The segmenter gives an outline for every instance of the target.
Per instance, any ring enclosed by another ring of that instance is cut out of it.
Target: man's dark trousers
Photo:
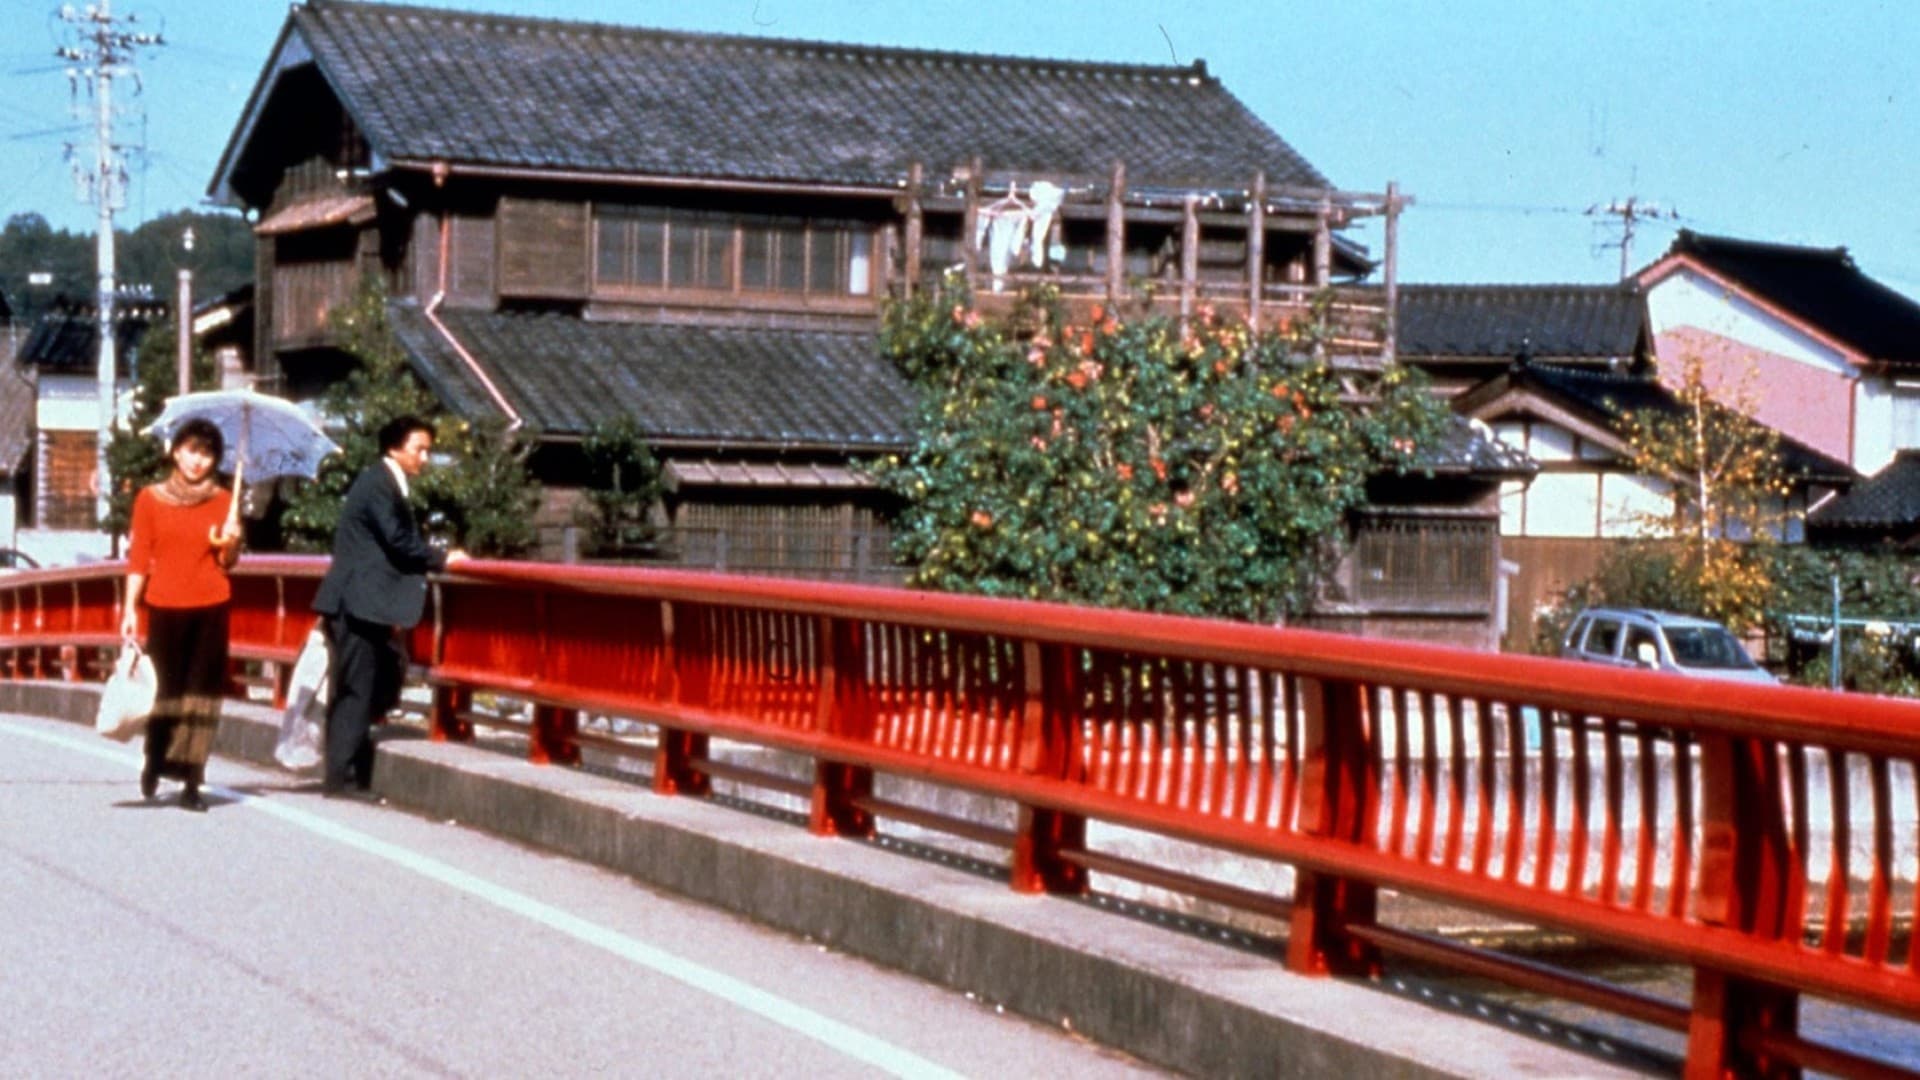
[[[372,782],[373,744],[369,736],[372,727],[397,700],[402,676],[402,658],[394,641],[392,627],[338,614],[326,618],[328,640],[332,651],[331,687],[334,695],[326,726],[325,787],[331,790],[364,789]]]

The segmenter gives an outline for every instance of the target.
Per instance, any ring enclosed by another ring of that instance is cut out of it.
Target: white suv
[[[1593,608],[1582,611],[1571,624],[1559,648],[1561,657],[1626,668],[1642,668],[1698,677],[1771,684],[1780,681],[1757,664],[1737,639],[1721,624],[1696,617],[1636,608]]]

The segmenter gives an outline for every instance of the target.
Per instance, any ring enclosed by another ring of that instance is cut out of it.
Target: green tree
[[[430,531],[478,555],[503,556],[521,553],[535,542],[533,519],[539,492],[525,465],[531,442],[521,433],[508,434],[499,423],[470,424],[442,414],[437,401],[416,378],[388,320],[385,290],[373,275],[362,280],[352,301],[334,310],[329,322],[340,348],[356,360],[348,375],[324,394],[321,411],[332,420],[329,430],[343,452],[329,457],[314,480],[296,486],[281,513],[280,526],[291,550],[327,551],[348,486],[361,470],[379,460],[378,432],[385,424],[405,414],[423,417],[436,425],[435,454],[441,461],[414,489],[414,497],[427,513]]]
[[[582,449],[586,464],[582,504],[576,518],[586,530],[589,552],[598,555],[610,555],[648,546],[657,536],[649,515],[664,489],[660,465],[645,440],[637,422],[632,417],[624,416],[596,425],[583,440]]]
[[[1670,480],[1672,497],[1660,512],[1639,515],[1644,534],[1669,545],[1670,595],[1698,598],[1694,609],[1739,631],[1758,625],[1771,605],[1773,589],[1768,548],[1784,524],[1790,483],[1780,463],[1778,433],[1753,420],[1749,380],[1717,392],[1709,386],[1701,360],[1690,354],[1683,358],[1677,409],[1643,409],[1624,415],[1619,427],[1630,448],[1632,468],[1640,475]]]
[[[132,367],[134,377],[127,423],[116,427],[108,443],[108,462],[112,485],[109,515],[103,527],[116,536],[127,533],[133,498],[141,487],[165,478],[169,465],[164,444],[144,432],[162,412],[166,399],[178,392],[177,334],[171,320],[155,324],[141,339]],[[214,358],[196,349],[191,361],[190,388],[196,391],[216,388],[219,380]]]
[[[1031,295],[1008,319],[983,319],[963,295],[948,292],[888,306],[883,346],[921,392],[914,450],[881,462],[875,475],[908,504],[899,524],[896,552],[922,587],[1269,622],[1310,602],[1329,551],[1372,474],[1408,467],[1446,415],[1413,371],[1395,365],[1351,388],[1326,362],[1311,356],[1312,335],[1252,334],[1246,325],[1203,312],[1186,333],[1166,318],[1122,322],[1096,307],[1085,321],[1070,320],[1050,292]],[[1355,407],[1354,390],[1370,404]]]
[[[202,298],[222,294],[254,280],[254,239],[247,222],[236,214],[178,210],[152,219],[131,230],[116,230],[116,280],[122,287],[148,287],[156,298],[172,302],[178,269],[184,266],[195,271],[195,295]],[[38,213],[20,213],[9,218],[0,233],[0,284],[18,320],[30,323],[57,297],[91,304],[97,289],[94,234],[56,230]],[[185,252],[181,242],[188,226],[195,232],[194,252]],[[50,285],[30,285],[29,274],[49,273]]]

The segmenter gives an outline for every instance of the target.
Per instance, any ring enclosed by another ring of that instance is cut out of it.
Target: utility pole
[[[1620,217],[1622,225],[1622,236],[1617,245],[1621,252],[1620,279],[1624,280],[1628,277],[1631,261],[1631,249],[1637,221],[1646,219],[1677,218],[1679,214],[1670,210],[1665,210],[1653,203],[1640,201],[1637,196],[1630,196],[1623,201],[1616,199],[1603,206],[1595,203],[1586,210],[1588,216],[1601,214]],[[1602,246],[1617,246],[1610,244]]]
[[[177,271],[176,323],[177,329],[177,394],[184,395],[191,391],[192,341],[192,272],[190,264],[183,264]],[[195,239],[192,227],[188,226],[183,235],[184,261],[190,263]]]
[[[136,49],[164,43],[159,34],[136,31],[137,16],[113,17],[109,0],[100,0],[81,9],[63,5],[58,15],[68,26],[68,42],[55,53],[70,64],[66,70],[76,101],[83,81],[92,93],[96,126],[93,162],[89,168],[74,166],[82,198],[92,200],[98,212],[96,247],[98,340],[97,390],[99,397],[98,441],[96,451],[96,517],[104,522],[110,512],[111,482],[107,449],[116,420],[115,298],[114,213],[124,204],[126,176],[121,147],[114,139],[113,83],[117,79],[132,79],[137,94],[140,81],[133,62]],[[75,146],[68,144],[68,155],[74,156]]]

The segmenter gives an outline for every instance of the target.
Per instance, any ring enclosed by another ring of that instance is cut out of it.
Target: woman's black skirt
[[[197,780],[210,753],[229,679],[229,606],[225,604],[188,609],[149,608],[147,651],[155,667],[157,695],[146,738],[146,756],[150,768],[159,773]]]

